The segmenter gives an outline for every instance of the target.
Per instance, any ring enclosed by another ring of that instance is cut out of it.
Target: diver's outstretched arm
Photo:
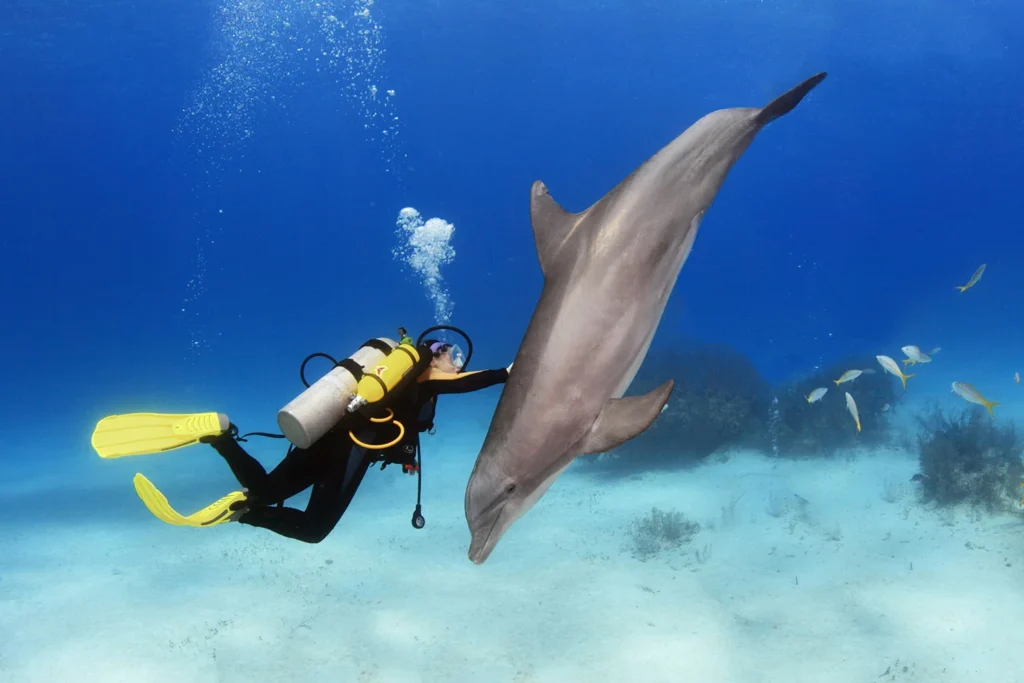
[[[430,369],[419,382],[419,387],[423,390],[434,395],[468,393],[506,382],[509,375],[509,370],[505,368],[487,370],[473,371],[462,373],[449,373],[440,371],[436,369]]]

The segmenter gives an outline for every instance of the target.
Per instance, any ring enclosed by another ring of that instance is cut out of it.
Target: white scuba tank
[[[279,427],[286,438],[298,448],[307,449],[338,423],[345,415],[350,400],[356,393],[360,379],[345,367],[343,362],[314,383],[280,410],[277,417]],[[357,364],[365,371],[379,364],[399,344],[391,339],[381,337],[366,343],[346,359]]]

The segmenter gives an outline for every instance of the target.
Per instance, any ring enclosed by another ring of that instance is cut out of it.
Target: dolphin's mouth
[[[493,521],[486,527],[486,534],[481,533],[482,529],[472,534],[468,555],[469,559],[475,564],[482,564],[489,556],[493,550],[495,543],[490,543],[507,502],[506,500],[493,513]]]

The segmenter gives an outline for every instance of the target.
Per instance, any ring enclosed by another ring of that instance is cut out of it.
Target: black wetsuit
[[[395,416],[406,428],[406,438],[387,451],[368,451],[354,443],[348,434],[349,426],[340,426],[333,429],[307,449],[292,448],[278,466],[268,473],[262,465],[242,448],[231,432],[207,440],[224,458],[241,485],[247,489],[247,510],[237,520],[242,523],[265,528],[287,537],[310,543],[319,543],[333,530],[349,505],[369,466],[380,460],[414,466],[420,432],[432,428],[434,403],[438,395],[471,392],[505,382],[509,372],[503,368],[458,374],[428,371],[408,390],[408,394],[392,406]],[[397,435],[397,427],[391,423],[380,424],[367,423],[353,432],[363,443],[388,443]],[[282,506],[283,501],[311,487],[312,491],[305,510]]]

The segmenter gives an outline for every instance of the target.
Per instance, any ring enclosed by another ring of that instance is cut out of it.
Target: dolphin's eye
[[[505,488],[505,492],[508,496],[509,495],[513,494],[516,490],[516,485],[515,483],[511,483]]]

